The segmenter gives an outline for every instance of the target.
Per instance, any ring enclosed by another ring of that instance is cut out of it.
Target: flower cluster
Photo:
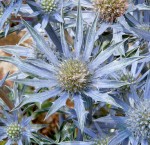
[[[62,145],[150,145],[150,66],[150,31],[149,22],[150,22],[148,1],[143,1],[132,3],[126,0],[90,0],[86,1],[66,0],[18,0],[4,1],[0,0],[0,39],[4,37],[9,38],[12,32],[22,32],[20,33],[12,33],[21,37],[20,41],[15,45],[0,45],[0,51],[6,52],[7,56],[0,56],[0,61],[12,63],[19,69],[12,74],[6,73],[5,75],[0,72],[0,76],[4,76],[0,81],[0,144],[11,145],[53,145],[55,144]],[[13,24],[9,25],[8,20]],[[13,40],[17,39],[14,36]]]

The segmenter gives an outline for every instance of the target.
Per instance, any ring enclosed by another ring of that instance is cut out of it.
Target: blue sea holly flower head
[[[32,118],[30,117],[23,117],[21,113],[18,111],[14,111],[10,113],[6,112],[8,111],[3,111],[3,116],[5,117],[1,117],[0,121],[2,124],[2,126],[0,128],[0,140],[7,139],[6,144],[6,145],[10,145],[15,144],[22,145],[26,142],[28,144],[30,144],[31,140],[32,137],[32,139],[34,138],[32,134],[33,132],[37,132],[40,128],[41,127],[36,127],[33,125],[31,123]]]
[[[128,101],[130,102],[130,106],[124,102],[119,101],[121,105],[122,104],[124,111],[124,116],[108,116],[97,119],[95,121],[101,122],[105,122],[109,124],[116,124],[118,133],[113,137],[109,143],[109,145],[117,145],[123,142],[127,139],[129,139],[128,142],[129,144],[136,145],[140,144],[144,145],[148,145],[150,142],[150,107],[149,109],[150,103],[150,96],[149,98],[150,90],[150,73],[149,73],[147,78],[147,82],[146,82],[144,91],[143,96],[139,97],[134,89],[131,86],[132,90],[132,101]]]
[[[40,4],[41,4],[43,10],[48,13],[51,13],[57,9],[57,3],[59,3],[55,1],[57,0],[40,0]]]
[[[97,54],[92,53],[94,47],[96,32],[96,26],[98,17],[97,15],[92,25],[87,34],[85,42],[83,40],[84,35],[83,30],[83,22],[81,12],[81,8],[82,7],[78,6],[78,11],[76,29],[76,34],[74,42],[74,49],[70,49],[65,39],[63,24],[61,24],[60,29],[61,40],[62,46],[62,52],[59,53],[59,55],[55,53],[51,50],[46,42],[43,37],[38,34],[36,30],[32,28],[29,24],[24,21],[23,22],[26,27],[30,33],[36,43],[38,49],[46,56],[49,61],[48,63],[44,61],[40,60],[32,59],[20,59],[16,56],[17,57],[0,57],[1,60],[8,61],[14,64],[24,73],[35,75],[35,79],[14,79],[16,82],[31,86],[42,88],[50,88],[49,90],[41,93],[30,94],[26,94],[22,101],[18,106],[18,108],[26,104],[31,103],[37,102],[41,103],[50,98],[57,96],[59,97],[53,104],[50,108],[47,114],[46,118],[58,110],[65,105],[68,98],[71,97],[74,101],[74,106],[77,116],[80,128],[83,132],[87,112],[85,109],[84,104],[82,98],[83,95],[90,97],[96,101],[100,101],[114,105],[120,107],[115,101],[108,93],[100,92],[99,89],[104,88],[116,88],[126,84],[125,82],[116,81],[112,81],[105,78],[104,77],[127,66],[139,59],[139,57],[134,57],[130,58],[120,59],[113,61],[108,64],[105,64],[105,61],[113,54],[114,50],[118,49],[125,41],[120,42],[109,47],[105,50]]]
[[[28,1],[29,4],[31,8],[33,8],[36,13],[37,10],[38,15],[41,15],[42,17],[42,28],[45,28],[47,26],[48,22],[52,21],[53,22],[63,22],[63,20],[60,14],[61,9],[62,5],[62,1],[56,0],[37,0],[35,1]]]
[[[130,86],[134,84],[138,88],[142,87],[142,86],[145,82],[144,80],[149,72],[148,70],[143,71],[143,69],[145,65],[145,61],[139,62],[135,61],[137,62],[131,63],[133,64],[129,67],[127,67],[123,69],[122,70],[115,73],[111,74],[112,79],[118,80],[126,82],[128,82],[128,84],[121,87],[117,89],[116,90],[116,95],[117,93],[119,97],[126,100],[127,98],[128,100],[128,96],[131,95],[131,91]],[[139,51],[140,50],[137,50],[134,56],[140,56]]]

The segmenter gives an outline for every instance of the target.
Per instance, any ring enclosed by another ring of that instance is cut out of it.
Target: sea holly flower
[[[0,119],[0,123],[4,124],[0,127],[0,140],[7,139],[6,145],[10,145],[14,144],[23,145],[25,143],[30,144],[31,140],[32,137],[32,139],[34,138],[32,134],[33,132],[37,132],[40,128],[41,130],[41,126],[38,127],[37,125],[31,125],[31,122],[32,118],[30,117],[23,117],[21,113],[18,111],[16,111],[9,113],[5,111],[4,110],[3,115],[5,117]]]
[[[79,124],[81,131],[83,131],[86,118],[87,110],[86,112],[82,98],[83,94],[91,98],[96,101],[100,101],[108,103],[119,107],[111,96],[106,93],[98,91],[99,89],[108,88],[113,88],[120,87],[126,84],[125,82],[107,80],[105,76],[109,75],[111,73],[119,70],[134,62],[139,59],[139,57],[135,57],[124,59],[120,59],[113,61],[109,64],[105,64],[105,61],[111,56],[115,49],[118,49],[125,41],[120,42],[109,47],[105,50],[101,52],[97,55],[92,53],[94,46],[96,31],[96,25],[98,17],[96,17],[89,31],[88,31],[85,43],[84,44],[83,37],[83,28],[81,10],[79,5],[78,10],[76,32],[76,36],[74,44],[74,52],[70,49],[65,39],[63,26],[61,23],[60,30],[62,49],[63,53],[58,54],[51,50],[48,45],[43,38],[38,34],[36,30],[32,28],[29,24],[24,21],[23,22],[26,27],[30,33],[36,43],[38,49],[46,56],[49,61],[48,63],[44,61],[40,60],[32,59],[23,60],[16,57],[15,58],[11,57],[9,58],[5,57],[1,57],[0,60],[8,61],[16,65],[23,72],[35,76],[35,79],[15,79],[16,82],[31,86],[42,88],[46,87],[51,89],[47,91],[40,93],[31,94],[27,94],[22,101],[17,107],[21,107],[26,104],[31,103],[37,102],[41,103],[50,98],[57,96],[59,97],[53,104],[50,108],[47,114],[46,118],[58,110],[65,105],[68,98],[71,97],[74,101],[75,106],[74,106],[77,116]]]
[[[42,8],[45,12],[50,13],[56,10],[57,6],[57,2],[54,0],[40,0],[40,5],[41,3]]]
[[[138,96],[132,85],[132,102],[130,99],[130,106],[124,102],[121,102],[120,100],[120,104],[122,104],[124,112],[124,116],[108,116],[97,119],[94,121],[103,122],[110,124],[116,125],[119,130],[118,132],[112,139],[109,143],[109,145],[119,144],[124,141],[128,138],[129,140],[128,142],[134,145],[142,144],[143,145],[147,145],[149,144],[150,134],[150,108],[149,110],[150,100],[149,96],[150,90],[150,72],[147,78],[147,83],[146,81],[144,92],[142,96]]]
[[[117,18],[124,14],[128,7],[128,3],[127,0],[94,0],[93,3],[93,4],[96,9],[97,10],[101,13],[100,14],[101,19],[107,22],[112,22],[116,21]]]
[[[42,28],[45,28],[50,21],[57,22],[63,22],[63,20],[60,14],[60,12],[62,5],[62,1],[54,0],[37,0],[36,2],[30,1],[28,1],[29,5],[34,9],[34,7],[37,8],[33,11],[36,12],[42,16]]]
[[[0,130],[0,141],[5,140],[6,140],[6,145],[19,144],[17,145],[29,144],[31,143],[31,139],[34,140],[35,138],[33,134],[33,133],[36,134],[38,130],[43,128],[46,126],[43,124],[32,124],[32,117],[29,117],[25,116],[23,112],[19,109],[14,111],[10,111],[11,107],[9,110],[8,106],[4,105],[3,106],[3,102],[0,106],[2,108],[0,114],[1,112],[0,125],[1,123]],[[23,92],[21,91],[23,90],[18,90],[18,84],[16,83],[14,83],[13,88],[10,88],[11,96],[11,102],[13,103],[13,107],[14,106],[19,103],[22,99]],[[7,73],[6,75],[1,81],[2,84],[6,79],[8,76],[8,74]],[[10,100],[10,97],[9,98]]]
[[[125,100],[129,99],[130,94],[131,96],[131,92],[132,90],[130,88],[131,85],[135,85],[137,88],[141,88],[144,84],[145,82],[144,80],[149,72],[149,70],[144,70],[142,69],[146,66],[145,65],[146,60],[141,62],[137,62],[131,63],[133,64],[129,67],[125,68],[122,70],[115,73],[111,74],[112,79],[114,79],[120,81],[129,82],[126,85],[119,88],[115,91],[117,95],[121,98]],[[139,51],[138,49],[134,56],[140,56]]]

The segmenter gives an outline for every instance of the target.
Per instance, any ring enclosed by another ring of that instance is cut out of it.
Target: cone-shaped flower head
[[[33,136],[32,133],[35,132],[36,132],[43,127],[42,125],[38,125],[38,127],[32,124],[31,123],[32,118],[30,117],[25,117],[18,111],[12,112],[12,114],[8,113],[5,110],[4,114],[5,118],[3,118],[0,122],[1,123],[3,124],[0,129],[1,130],[0,137],[1,140],[6,139],[7,139],[7,143],[5,143],[9,145],[12,144],[17,144],[22,145],[25,139],[27,142],[27,144],[30,144],[30,138],[34,137]]]
[[[72,92],[78,92],[84,90],[84,88],[86,88],[89,82],[90,74],[86,64],[85,64],[82,62],[78,60],[72,59],[68,59],[70,60],[66,60],[61,63],[59,68],[58,75],[58,80],[60,83],[62,87],[63,88],[67,91]]]
[[[41,0],[41,5],[44,11],[49,13],[50,12],[54,11],[57,7],[55,0]]]
[[[114,125],[114,121],[115,119],[115,124],[119,130],[117,130],[118,133],[110,140],[109,145],[119,144],[128,138],[129,140],[125,143],[128,144],[138,144],[148,145],[150,142],[150,98],[150,74],[149,72],[147,79],[146,84],[144,89],[142,89],[143,93],[141,96],[138,96],[137,91],[137,87],[135,90],[135,85],[131,85],[131,89],[132,89],[131,93],[131,97],[128,104],[127,103],[120,100],[118,100],[122,106],[124,111],[124,115],[120,116],[110,116],[102,117],[96,120],[102,122],[106,122]]]
[[[22,129],[20,125],[21,124],[15,123],[10,124],[7,128],[7,134],[9,138],[13,140],[17,140],[21,137]]]
[[[94,6],[96,9],[97,10],[101,13],[100,14],[101,19],[102,19],[107,22],[113,22],[119,17],[124,14],[128,6],[127,0],[94,0]]]
[[[143,100],[145,101],[140,101],[136,106],[135,108],[129,110],[126,114],[126,115],[128,119],[126,121],[127,128],[131,131],[133,136],[136,137],[144,139],[146,138],[150,139],[150,100]]]

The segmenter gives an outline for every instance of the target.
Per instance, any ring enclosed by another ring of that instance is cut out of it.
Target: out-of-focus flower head
[[[31,138],[34,138],[32,134],[33,132],[37,132],[40,128],[40,127],[35,126],[31,124],[32,117],[26,117],[22,116],[22,114],[18,111],[14,111],[10,113],[6,112],[8,111],[3,111],[3,117],[1,117],[0,122],[3,125],[0,128],[0,138],[1,140],[6,139],[8,139],[7,140],[6,144],[9,145],[15,144],[22,145],[26,142],[28,144],[30,144],[31,140]]]
[[[41,15],[42,16],[42,20],[40,21],[42,21],[41,25],[42,23],[42,28],[45,28],[50,21],[55,22],[63,22],[63,20],[60,14],[61,9],[62,5],[62,1],[54,0],[38,0],[34,2],[32,1],[28,1],[31,7],[33,6],[35,9],[36,7],[35,11],[37,11],[38,15]]]
[[[93,3],[93,4],[95,8],[100,14],[100,18],[104,21],[108,22],[112,22],[116,21],[117,18],[124,14],[128,7],[128,3],[127,0],[94,0]]]

